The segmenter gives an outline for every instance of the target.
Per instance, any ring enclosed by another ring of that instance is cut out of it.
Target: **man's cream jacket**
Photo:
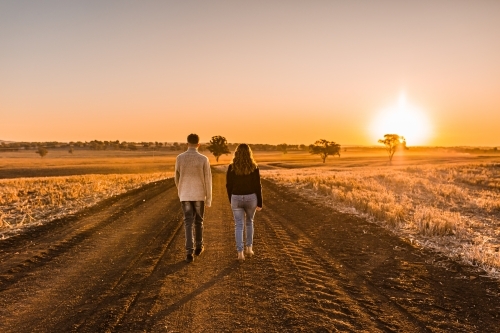
[[[211,206],[212,196],[212,178],[209,160],[207,157],[199,153],[196,148],[188,148],[187,151],[177,156],[175,166],[175,183],[178,189],[178,194],[181,201],[204,201],[207,206]]]

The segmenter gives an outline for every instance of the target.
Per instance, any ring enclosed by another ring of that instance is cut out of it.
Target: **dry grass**
[[[120,194],[151,182],[171,177],[173,173],[154,173],[148,174],[92,175],[85,175],[61,177],[17,178],[0,180],[0,230],[5,238],[5,231],[17,229],[27,225],[37,224],[75,212],[112,196]]]
[[[500,276],[500,163],[485,163],[447,166],[437,165],[400,167],[354,168],[332,171],[311,168],[287,170],[263,170],[263,175],[268,178],[295,188],[304,195],[319,194],[322,201],[326,199],[337,207],[354,210],[384,224],[396,232],[421,245],[432,248],[450,256],[480,267],[492,275]]]

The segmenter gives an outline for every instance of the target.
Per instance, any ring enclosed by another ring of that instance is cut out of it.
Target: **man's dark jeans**
[[[204,206],[204,201],[182,201],[181,204],[184,216],[184,220],[186,241],[185,246],[186,250],[186,254],[193,254],[195,245],[197,249],[203,247],[203,228]],[[194,228],[194,236],[193,233],[193,226]]]

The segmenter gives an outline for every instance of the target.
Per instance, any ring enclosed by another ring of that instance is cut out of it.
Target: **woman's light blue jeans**
[[[252,246],[253,242],[253,237],[254,233],[253,222],[256,209],[257,205],[257,198],[256,194],[240,195],[234,195],[234,193],[231,197],[231,206],[233,213],[235,224],[235,232],[236,248],[239,252],[243,251],[244,247],[243,241],[244,227],[246,227],[246,237],[245,246]]]

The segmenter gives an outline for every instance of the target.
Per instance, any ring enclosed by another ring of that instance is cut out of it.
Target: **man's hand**
[[[262,209],[262,207],[257,207],[256,209],[257,211],[261,211]]]
[[[211,204],[205,204],[205,207],[209,208],[210,206],[211,208]]]

